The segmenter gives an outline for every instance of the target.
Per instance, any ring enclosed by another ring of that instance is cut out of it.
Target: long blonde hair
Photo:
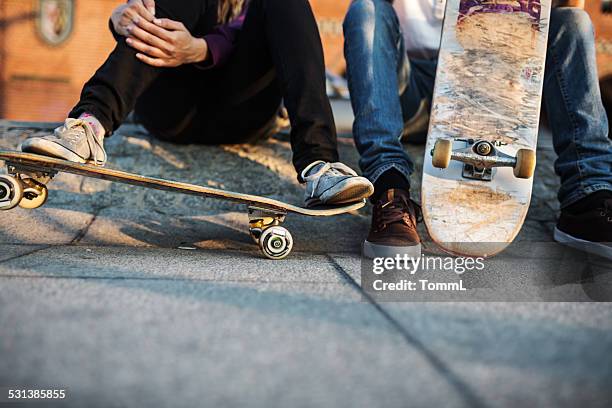
[[[239,16],[244,6],[245,0],[218,0],[218,23],[222,24],[226,23],[234,19]]]

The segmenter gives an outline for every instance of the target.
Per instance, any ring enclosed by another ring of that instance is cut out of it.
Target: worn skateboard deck
[[[425,156],[422,187],[422,201],[424,217],[431,238],[445,250],[454,254],[473,256],[491,256],[500,252],[514,240],[524,222],[530,202],[533,180],[551,1],[547,0],[448,0],[446,11]]]
[[[284,258],[291,250],[293,241],[290,233],[280,226],[288,212],[312,217],[337,215],[357,210],[365,206],[365,200],[345,205],[305,208],[269,198],[217,189],[209,187],[145,176],[88,164],[81,164],[34,154],[11,151],[0,151],[0,160],[5,162],[9,175],[0,175],[0,210],[8,210],[18,206],[28,209],[38,208],[46,202],[48,194],[46,186],[56,174],[62,172],[160,190],[234,202],[248,206],[250,234],[260,246],[265,255],[274,259]],[[280,245],[276,249],[273,245]]]

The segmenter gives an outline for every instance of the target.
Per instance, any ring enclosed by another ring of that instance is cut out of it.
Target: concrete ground
[[[55,406],[86,407],[236,407],[437,407],[612,407],[612,305],[587,301],[600,300],[593,290],[593,278],[566,272],[557,276],[555,266],[535,280],[525,273],[540,259],[524,249],[537,243],[562,259],[569,251],[550,241],[558,207],[550,136],[542,135],[533,204],[521,235],[508,254],[488,266],[500,276],[518,276],[517,282],[536,291],[532,300],[545,299],[543,288],[562,299],[585,300],[581,302],[380,303],[365,295],[360,285],[360,245],[369,227],[369,209],[329,219],[289,217],[287,223],[296,241],[293,254],[283,262],[263,259],[247,235],[245,210],[235,204],[149,190],[62,174],[54,180],[47,206],[34,211],[18,209],[0,214],[0,391],[7,387],[67,389],[67,398]],[[154,140],[134,126],[126,126],[108,141],[110,166],[138,173],[273,197],[299,203],[303,194],[291,166],[289,142],[283,134],[257,146],[175,146]],[[14,149],[22,139],[42,131],[0,121],[0,149]],[[357,157],[351,138],[340,137],[341,158],[356,169]],[[422,162],[423,147],[407,147],[418,163]],[[412,180],[418,192],[419,174]]]

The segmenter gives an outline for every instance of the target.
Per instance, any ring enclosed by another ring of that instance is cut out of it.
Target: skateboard
[[[536,161],[536,151],[551,4],[551,0],[448,0],[446,8],[424,163],[421,197],[425,222],[432,240],[450,254],[471,256],[492,256],[502,251],[516,238],[526,217],[530,202]]]
[[[312,217],[337,215],[360,209],[365,205],[365,200],[350,204],[324,207],[304,208],[269,198],[233,192],[197,185],[145,176],[88,164],[81,164],[34,154],[11,151],[0,151],[0,160],[5,162],[8,174],[0,174],[0,210],[9,210],[18,206],[25,209],[35,209],[44,205],[48,197],[47,185],[55,175],[62,172],[154,189],[234,202],[247,206],[248,211],[250,235],[267,258],[274,259],[281,259],[289,255],[293,247],[293,239],[291,233],[281,225],[289,212]]]

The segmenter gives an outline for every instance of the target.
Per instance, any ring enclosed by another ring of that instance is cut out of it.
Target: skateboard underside
[[[424,164],[422,195],[424,218],[432,239],[450,253],[474,256],[491,256],[503,250],[518,234],[526,216],[531,195],[544,71],[550,9],[550,0],[497,1],[469,0],[448,0],[447,5]]]
[[[75,163],[43,156],[11,151],[0,151],[0,160],[5,162],[8,175],[0,175],[0,210],[9,210],[18,206],[27,209],[35,209],[44,205],[48,197],[47,185],[58,173],[63,172],[94,178],[160,190],[234,202],[246,206],[248,210],[250,236],[258,245],[265,256],[272,259],[282,259],[291,252],[293,245],[293,238],[289,231],[281,225],[289,213],[294,213],[307,216],[333,216],[360,209],[365,205],[365,201],[342,205],[311,208],[304,208],[269,198],[217,189],[209,187],[144,176],[92,165]]]

